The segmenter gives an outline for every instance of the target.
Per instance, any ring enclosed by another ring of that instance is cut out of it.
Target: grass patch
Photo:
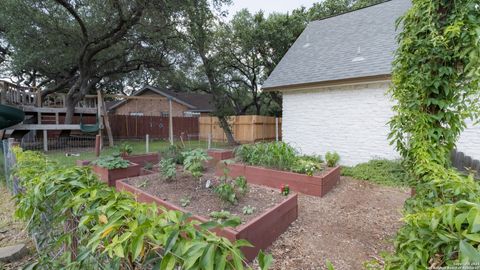
[[[401,187],[408,187],[411,178],[404,168],[398,160],[391,160],[382,159],[378,160],[372,160],[368,162],[359,164],[353,167],[342,167],[342,175],[351,177],[362,180],[366,180],[375,183],[388,186]]]
[[[76,160],[94,160],[96,159],[94,151],[78,152],[79,156],[66,156],[64,152],[47,152],[46,154],[49,159],[57,161],[60,164],[66,166],[71,166],[75,165]],[[115,146],[120,146],[123,142],[132,146],[132,151],[131,155],[141,154],[146,153],[146,148],[145,141],[137,140],[124,140],[115,142]],[[153,153],[158,152],[162,150],[167,149],[170,144],[168,141],[162,140],[152,141],[149,144],[149,151]],[[208,146],[205,141],[195,141],[184,141],[185,149],[190,149],[199,148],[206,149]],[[117,149],[114,147],[105,147],[101,152],[101,156],[105,156],[113,154]],[[227,145],[219,145],[216,142],[216,146],[221,147]]]

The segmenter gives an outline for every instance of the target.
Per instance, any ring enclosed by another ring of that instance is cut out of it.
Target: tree
[[[42,96],[67,89],[66,98],[67,111],[65,122],[71,123],[75,105],[87,94],[94,91],[100,84],[115,81],[115,77],[137,70],[143,66],[160,69],[168,66],[167,44],[173,24],[170,20],[172,14],[171,5],[165,3],[140,0],[128,1],[59,0],[37,1],[29,0],[23,1],[5,0],[0,7],[0,29],[4,29],[5,38],[12,46],[12,68],[14,74],[37,74],[33,77],[42,79],[37,86],[43,87]]]

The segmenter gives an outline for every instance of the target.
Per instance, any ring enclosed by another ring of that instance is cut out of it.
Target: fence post
[[[47,130],[43,130],[43,148],[46,153],[48,150],[48,132]]]
[[[208,135],[208,142],[207,149],[211,149],[211,141],[212,137],[210,132]]]
[[[170,98],[168,99],[169,103],[169,136],[170,144],[173,145],[173,119],[172,112],[173,114],[172,103],[172,99]]]
[[[95,156],[98,157],[99,157],[100,153],[101,143],[101,135],[96,135],[95,146]]]
[[[146,134],[146,153],[149,153],[149,134]]]
[[[279,124],[278,117],[275,117],[275,136],[277,142],[279,139]]]

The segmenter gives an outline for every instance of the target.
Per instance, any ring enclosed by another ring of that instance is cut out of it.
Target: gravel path
[[[326,269],[325,264],[327,259],[331,261],[337,270],[344,270],[361,269],[365,261],[380,257],[380,251],[392,250],[391,240],[400,226],[401,211],[404,202],[409,196],[409,190],[375,185],[368,182],[356,180],[343,176],[338,186],[323,198],[299,195],[299,217],[290,227],[273,245],[268,251],[274,256],[275,261],[273,269]]]

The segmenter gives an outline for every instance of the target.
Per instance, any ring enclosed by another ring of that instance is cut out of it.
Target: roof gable
[[[285,86],[314,83],[383,75],[391,74],[391,66],[396,48],[396,20],[406,12],[411,5],[410,0],[392,0],[380,4],[310,23],[278,64],[262,87],[266,89],[278,89]]]

